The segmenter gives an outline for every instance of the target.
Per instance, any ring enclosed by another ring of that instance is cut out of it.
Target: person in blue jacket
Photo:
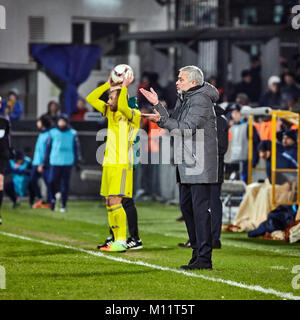
[[[42,115],[37,122],[37,127],[40,131],[35,147],[34,155],[33,157],[32,168],[30,176],[30,188],[31,186],[30,202],[33,208],[50,208],[51,197],[49,183],[49,167],[43,168],[43,161],[46,149],[46,143],[49,137],[49,131],[52,125],[51,119],[46,115]],[[43,205],[42,198],[40,188],[38,184],[38,181],[41,177],[42,176],[45,183],[47,187],[47,203]],[[36,198],[39,200],[33,205],[35,199]]]
[[[288,131],[284,131],[282,135],[282,144],[284,149],[283,153],[287,156],[290,156],[292,161],[293,159],[296,164],[298,161],[297,141],[297,137],[298,133],[297,130],[286,130]]]
[[[279,169],[297,169],[298,165],[297,161],[296,161],[288,154],[286,152],[279,143],[277,143],[276,152],[276,168]],[[271,183],[271,150],[272,144],[271,140],[263,140],[265,141],[261,141],[258,147],[259,156],[266,161],[266,173],[269,180]],[[276,176],[276,183],[281,184],[283,184],[287,179],[287,178],[284,173],[277,173]]]
[[[57,185],[60,185],[61,189],[61,212],[65,212],[69,191],[69,184],[73,165],[75,165],[78,170],[81,159],[81,155],[79,139],[76,131],[70,127],[68,115],[62,114],[58,117],[57,126],[49,131],[49,137],[46,144],[46,150],[43,162],[43,167],[46,167],[48,163],[50,167],[49,172],[49,178],[51,203],[51,210],[55,209],[56,200],[55,195]]]
[[[20,196],[25,197],[23,196],[28,196],[30,188],[29,186],[31,166],[32,166],[32,162],[30,158],[26,156],[22,150],[17,150],[15,154],[15,158],[9,161],[9,165],[8,172],[10,173],[12,182],[5,183],[4,188],[6,193],[13,202],[13,208],[17,208],[17,197]]]
[[[19,93],[18,89],[13,88],[8,94],[8,98],[3,100],[2,103],[2,107],[0,110],[0,114],[2,114],[6,116],[8,116],[10,121],[14,121],[19,120],[22,115],[23,111],[22,103],[19,99]]]

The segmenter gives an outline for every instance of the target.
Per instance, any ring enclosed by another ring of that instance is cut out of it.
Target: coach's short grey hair
[[[184,71],[188,73],[189,80],[192,82],[194,80],[196,81],[197,85],[201,85],[202,86],[204,82],[204,76],[202,70],[196,66],[190,65],[192,66],[186,66],[179,69],[179,72]]]

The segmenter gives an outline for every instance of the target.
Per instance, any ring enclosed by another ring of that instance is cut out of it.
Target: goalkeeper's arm
[[[92,91],[86,98],[86,101],[90,104],[97,110],[103,114],[105,117],[106,113],[107,106],[105,102],[99,99],[103,94],[105,92],[110,89],[110,84],[107,82],[101,86]]]

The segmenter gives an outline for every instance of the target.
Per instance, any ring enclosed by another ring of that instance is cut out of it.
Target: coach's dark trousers
[[[180,200],[180,206],[186,225],[193,252],[193,256],[197,256],[200,263],[207,265],[211,265],[212,247],[211,218],[211,214],[209,210],[210,206],[210,194],[211,184],[179,184]]]

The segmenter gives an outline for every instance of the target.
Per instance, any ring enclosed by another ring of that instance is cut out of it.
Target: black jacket
[[[10,132],[10,123],[8,119],[2,116],[0,116],[0,159],[7,160],[9,159],[11,151]]]
[[[227,151],[228,147],[228,133],[229,127],[228,122],[225,116],[225,112],[221,107],[216,104],[215,103],[214,108],[217,118],[217,127],[218,149],[219,160],[218,179],[218,183],[222,183],[224,180],[224,156]]]
[[[178,99],[173,113],[170,116],[161,103],[154,107],[161,114],[161,121],[157,124],[162,128],[167,129],[172,134],[185,137],[183,143],[174,144],[174,153],[181,183],[191,184],[206,183],[218,183],[218,148],[216,115],[214,109],[214,104],[219,98],[219,93],[215,87],[206,82],[203,86],[195,88],[186,92]]]
[[[263,95],[261,97],[259,101],[259,106],[264,107],[268,106],[269,107],[276,109],[280,109],[281,105],[281,96],[280,92],[276,93],[274,93],[269,90]]]

